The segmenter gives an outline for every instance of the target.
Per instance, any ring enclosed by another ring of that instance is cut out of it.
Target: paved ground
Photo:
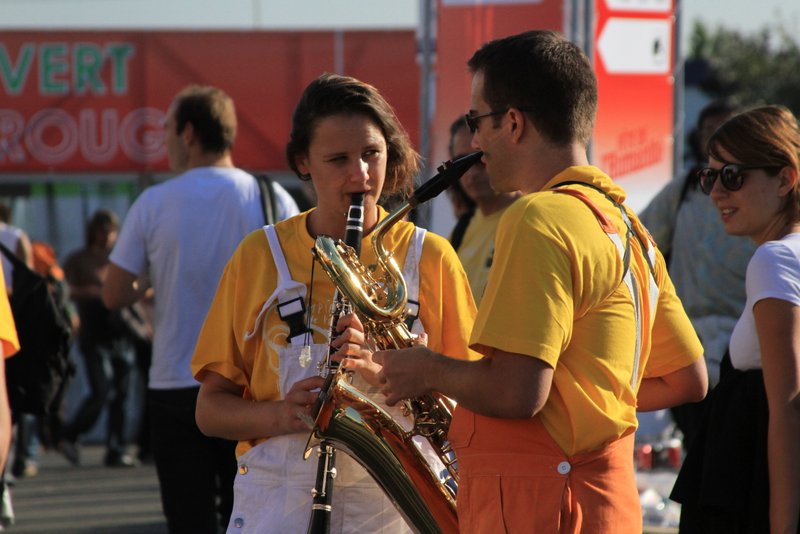
[[[104,448],[95,444],[82,447],[82,467],[72,467],[59,453],[47,452],[41,457],[39,474],[34,477],[17,480],[11,491],[17,523],[5,530],[15,533],[70,534],[167,534],[167,529],[161,510],[157,480],[154,467],[146,465],[135,468],[107,468],[102,464]],[[645,534],[672,534],[678,532],[673,523],[677,517],[677,504],[666,501],[664,510],[645,509]],[[675,472],[670,470],[655,470],[637,474],[640,490],[651,489],[650,505],[658,502],[658,497],[667,496],[674,481]]]
[[[16,522],[5,530],[12,533],[85,534],[167,534],[166,524],[162,514],[157,480],[154,467],[146,465],[135,468],[108,468],[103,465],[104,448],[99,446],[84,446],[82,450],[82,466],[72,467],[60,454],[53,452],[44,453],[40,460],[39,474],[34,477],[17,480],[11,489]]]

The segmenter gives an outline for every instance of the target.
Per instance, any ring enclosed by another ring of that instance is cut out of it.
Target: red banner
[[[233,154],[235,163],[243,168],[272,170],[285,169],[284,150],[296,101],[308,82],[325,71],[350,75],[375,85],[384,93],[415,141],[419,130],[419,71],[416,61],[416,43],[414,31],[224,32],[5,32],[0,39],[0,172],[134,172],[167,170],[167,162],[162,123],[174,94],[190,83],[215,85],[226,91],[236,103],[239,130]]]
[[[599,103],[597,121],[592,146],[592,161],[607,172],[627,190],[630,200],[628,204],[637,211],[645,206],[650,197],[671,179],[673,170],[673,125],[674,105],[673,50],[674,28],[672,0],[596,0],[596,32],[594,42],[594,64],[598,82]]]

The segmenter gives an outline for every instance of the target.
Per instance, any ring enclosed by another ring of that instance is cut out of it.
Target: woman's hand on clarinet
[[[319,395],[319,390],[322,386],[324,382],[324,378],[317,376],[307,378],[303,379],[293,384],[283,400],[281,401],[282,405],[281,418],[283,422],[283,426],[287,429],[287,433],[304,432],[309,431],[309,421],[313,422],[312,407],[317,400]]]
[[[336,351],[332,356],[333,360],[340,363],[344,368],[354,370],[360,373],[368,383],[375,386],[379,385],[377,374],[382,368],[372,360],[372,350],[368,344],[362,323],[354,313],[341,315],[337,323],[337,331],[341,332],[331,344]]]

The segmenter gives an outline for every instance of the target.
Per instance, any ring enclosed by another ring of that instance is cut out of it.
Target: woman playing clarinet
[[[325,73],[307,86],[295,109],[291,134],[286,151],[288,164],[301,180],[310,180],[317,197],[317,207],[273,226],[252,233],[241,244],[228,263],[197,344],[191,368],[201,385],[197,409],[197,423],[205,434],[238,440],[234,506],[228,532],[278,533],[307,532],[318,465],[316,459],[302,460],[310,432],[308,422],[322,382],[329,350],[333,348],[333,360],[353,371],[353,384],[390,412],[377,388],[378,366],[353,314],[342,315],[331,333],[331,312],[336,289],[319,266],[315,266],[311,250],[319,234],[344,239],[348,208],[353,194],[363,193],[363,234],[360,259],[365,266],[376,262],[368,234],[387,213],[379,204],[383,197],[411,192],[420,160],[389,104],[374,87],[352,78]],[[466,345],[476,311],[466,277],[453,249],[445,239],[403,221],[393,226],[383,242],[401,267],[408,287],[411,331],[427,334],[428,346],[459,358],[476,358]],[[337,454],[330,532],[409,532],[401,516],[366,472],[346,454]]]

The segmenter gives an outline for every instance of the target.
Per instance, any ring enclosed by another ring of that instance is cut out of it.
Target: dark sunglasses
[[[697,174],[701,190],[708,195],[711,191],[718,176],[723,187],[729,191],[736,191],[740,190],[743,184],[744,176],[744,172],[748,170],[762,169],[771,172],[776,172],[782,168],[778,166],[752,165],[727,164],[719,169],[709,168],[704,168],[698,171]]]
[[[470,133],[474,134],[477,131],[480,119],[487,117],[492,116],[503,114],[507,112],[509,108],[499,111],[495,111],[479,115],[472,115],[469,113],[465,114],[465,120]]]

